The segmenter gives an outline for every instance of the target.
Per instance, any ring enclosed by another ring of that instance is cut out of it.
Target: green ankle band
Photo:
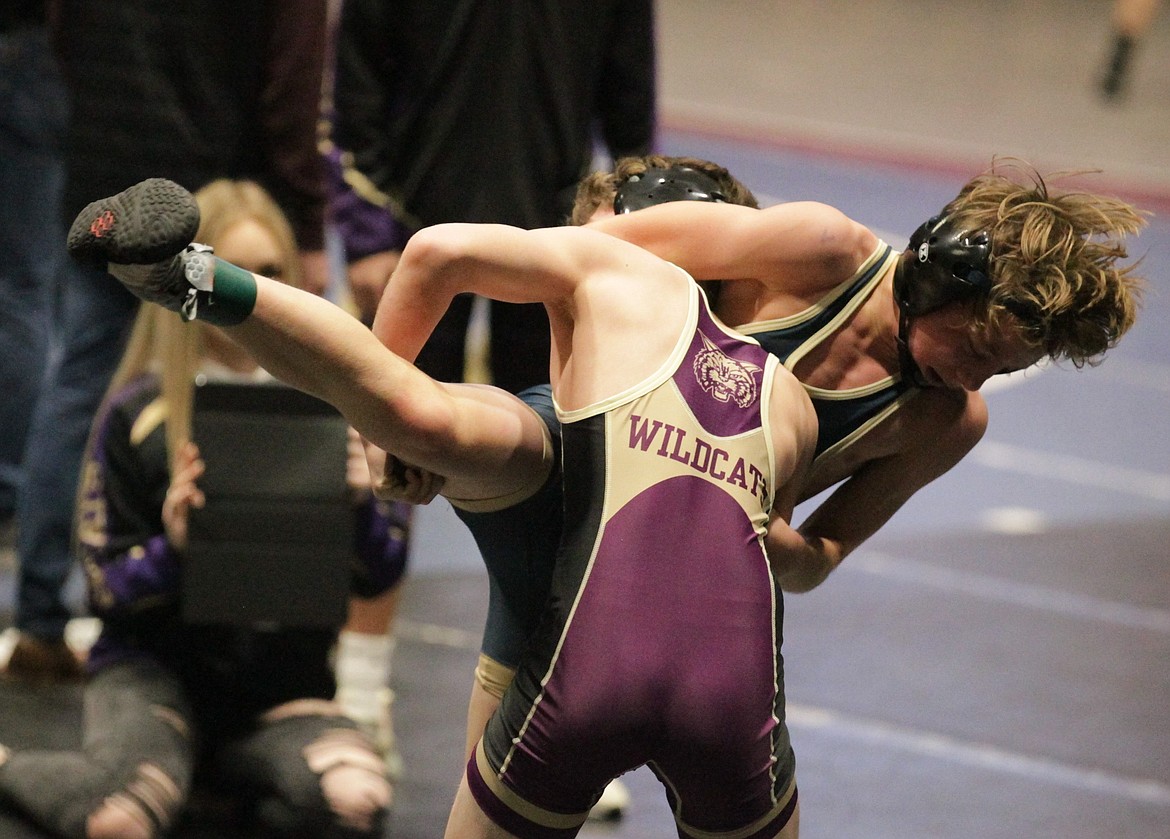
[[[257,294],[256,280],[251,273],[217,257],[215,261],[215,268],[213,288],[205,307],[198,312],[198,319],[220,326],[231,326],[239,324],[250,315],[255,305]]]

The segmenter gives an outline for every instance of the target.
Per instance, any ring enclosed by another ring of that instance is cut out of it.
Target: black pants
[[[490,330],[489,359],[492,384],[513,393],[549,381],[550,338],[547,316],[542,304],[513,304],[489,301]],[[447,382],[463,382],[466,347],[466,336],[475,296],[461,293],[454,300],[416,359],[416,366],[436,380]]]

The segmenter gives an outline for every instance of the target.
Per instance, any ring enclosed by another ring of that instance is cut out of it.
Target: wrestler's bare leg
[[[488,692],[477,680],[473,682],[468,709],[464,761],[469,760],[477,743],[482,736],[488,722],[500,704],[500,698]]]
[[[444,839],[515,839],[512,834],[505,831],[489,819],[480,808],[470,791],[465,770],[461,779],[449,817]]]

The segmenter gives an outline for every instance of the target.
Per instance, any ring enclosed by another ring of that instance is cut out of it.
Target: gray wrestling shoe
[[[200,213],[194,198],[188,190],[169,180],[153,178],[141,182],[116,195],[93,202],[81,211],[72,224],[67,237],[67,248],[71,257],[83,263],[107,270],[140,298],[179,312],[193,297],[193,289],[210,289],[210,273],[214,270],[209,257],[210,248],[192,243],[200,223]]]

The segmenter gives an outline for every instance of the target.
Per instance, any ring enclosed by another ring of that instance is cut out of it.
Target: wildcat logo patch
[[[696,355],[693,362],[693,370],[697,381],[704,391],[720,402],[732,402],[741,408],[748,408],[758,399],[758,388],[755,375],[763,370],[759,365],[734,359],[723,352],[704,335],[700,333],[704,347]]]

